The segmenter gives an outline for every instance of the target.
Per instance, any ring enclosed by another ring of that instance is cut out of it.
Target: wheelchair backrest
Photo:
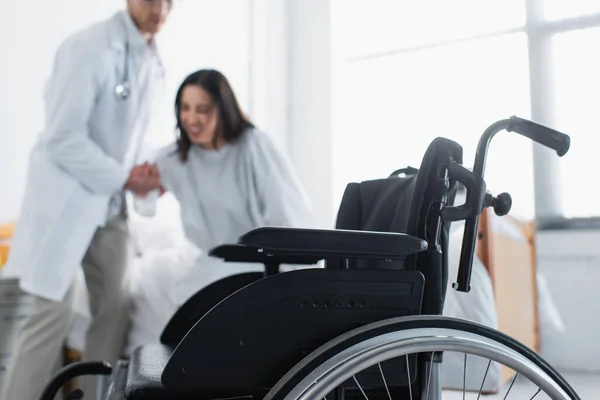
[[[344,193],[337,216],[336,229],[407,233],[410,205],[414,188],[416,174],[399,177],[364,181],[360,183],[352,183],[348,184]],[[403,261],[388,262],[375,260],[352,259],[347,261],[351,269],[403,269]]]
[[[446,167],[451,162],[462,163],[462,147],[456,142],[443,138],[436,138],[427,148],[419,169],[409,168],[396,171],[388,178],[348,184],[344,193],[337,216],[336,228],[343,229],[405,233],[426,240],[429,245],[430,250],[410,256],[404,261],[391,262],[372,260],[348,260],[348,267],[355,269],[415,269],[423,273],[426,279],[423,307],[423,314],[440,314],[443,308],[447,281],[448,261],[448,240],[450,223],[442,223],[439,214],[442,201],[447,205],[453,205],[456,183],[448,181]],[[398,171],[402,172],[402,176],[396,175]]]

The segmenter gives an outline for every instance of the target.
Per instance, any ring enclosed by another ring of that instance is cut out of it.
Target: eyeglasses
[[[167,8],[170,9],[175,5],[173,4],[179,4],[183,0],[142,0],[147,6],[152,7],[158,6],[163,7],[166,5]]]
[[[151,4],[155,4],[164,1],[166,2],[168,6],[172,6],[175,1],[173,0],[144,0],[146,3]],[[177,2],[179,2],[178,0]]]

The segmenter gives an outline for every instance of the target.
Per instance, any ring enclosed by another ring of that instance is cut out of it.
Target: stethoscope
[[[131,91],[129,77],[128,73],[129,55],[129,49],[128,42],[125,43],[124,62],[124,68],[123,77],[121,83],[115,87],[115,94],[118,99],[122,100],[126,100],[129,96]]]

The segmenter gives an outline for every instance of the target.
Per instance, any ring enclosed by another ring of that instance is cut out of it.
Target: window
[[[550,189],[538,186],[539,193],[534,193],[534,176],[544,177],[556,170],[547,163],[557,163],[560,174],[550,180],[558,186],[562,201],[549,212],[571,217],[600,216],[600,208],[592,199],[600,198],[600,192],[589,166],[597,153],[600,119],[595,112],[600,103],[600,62],[592,55],[600,43],[600,2],[587,0],[530,0],[528,9],[524,0],[482,2],[478,0],[402,2],[395,0],[332,0],[332,46],[334,50],[334,99],[333,134],[334,210],[338,207],[345,186],[348,182],[385,177],[392,171],[408,164],[418,167],[425,148],[437,136],[445,136],[463,145],[465,165],[472,165],[476,144],[483,130],[494,121],[516,115],[535,120],[541,109],[552,127],[568,133],[572,139],[571,151],[562,159],[533,159],[531,141],[503,131],[494,139],[490,148],[486,174],[489,189],[494,193],[508,191],[513,197],[512,214],[522,218],[534,218],[535,197],[541,201],[552,193]],[[553,72],[549,74],[538,74],[530,69],[530,63]],[[539,93],[537,87],[548,88],[546,93]]]
[[[544,17],[548,20],[557,20],[583,16],[588,14],[599,13],[600,11],[600,3],[596,0],[543,0]]]
[[[455,140],[464,147],[464,165],[472,166],[479,137],[492,122],[515,115],[529,118],[529,88],[527,54],[527,38],[525,33],[517,31],[420,48],[394,51],[389,54],[359,58],[354,51],[351,58],[339,60],[336,74],[334,108],[333,166],[335,187],[333,207],[337,208],[347,182],[385,177],[394,170],[408,165],[419,167],[425,150],[434,138],[440,136]],[[489,188],[496,194],[507,190],[514,197],[513,214],[533,218],[533,175],[531,141],[504,132],[494,139],[490,148],[486,177]],[[399,45],[424,45],[426,40],[440,40],[446,36],[443,29],[449,29],[452,37],[488,33],[485,22],[474,23],[478,17],[462,15],[465,23],[460,29],[440,24],[452,18],[431,21],[425,11],[432,6],[430,1],[415,15],[412,9],[395,2],[390,13],[404,7],[402,21],[420,20],[422,16],[428,21],[425,27],[412,24],[416,33],[403,41],[398,39]],[[480,2],[463,2],[465,7],[469,6],[494,23],[491,27],[503,29],[519,26],[523,21],[523,12],[510,13],[518,2],[498,2],[487,10]],[[449,7],[449,2],[433,2],[439,8]],[[505,20],[494,14],[504,9]],[[342,22],[332,29],[345,30]],[[367,2],[374,8],[373,4],[389,4],[385,2]],[[368,31],[371,26],[364,26],[362,31]],[[338,56],[346,50],[338,48]],[[384,51],[380,42],[377,49]]]
[[[470,0],[431,0],[409,1],[387,0],[332,0],[332,16],[334,28],[333,34],[344,38],[336,43],[339,51],[347,58],[361,57],[444,42],[523,27],[525,21],[525,11],[522,0],[496,0],[492,1]]]
[[[598,110],[600,106],[600,59],[591,54],[589,50],[597,48],[600,43],[600,27],[555,34],[552,41],[554,53],[554,81],[557,107],[557,128],[569,134],[572,140],[572,145],[568,155],[560,160],[562,202],[565,217],[584,217],[600,214],[600,206],[596,200],[600,198],[600,187],[597,183],[597,173],[592,166],[598,156],[600,121]]]

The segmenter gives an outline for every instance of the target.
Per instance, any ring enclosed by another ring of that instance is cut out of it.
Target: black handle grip
[[[564,156],[568,151],[570,147],[570,137],[567,135],[537,123],[514,116],[510,117],[510,123],[506,130],[510,132],[515,132],[527,137],[532,140],[556,151],[559,157]]]

